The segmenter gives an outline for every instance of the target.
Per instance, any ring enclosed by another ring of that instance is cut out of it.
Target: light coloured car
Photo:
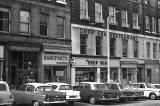
[[[76,91],[72,89],[74,88],[69,84],[65,83],[54,82],[50,82],[45,84],[51,85],[52,85],[52,86],[54,89],[54,91],[63,92],[67,93],[66,94],[66,101],[70,104],[74,104],[74,102],[79,101],[81,99],[80,95],[80,91]]]
[[[159,89],[160,89],[160,84],[152,84],[154,88]]]
[[[38,83],[25,83],[20,89],[11,91],[15,99],[15,104],[25,104],[34,106],[45,105],[59,103],[66,103],[65,97],[66,97],[65,93],[53,91],[52,86],[46,85],[48,84]]]
[[[144,92],[144,96],[151,99],[155,99],[159,97],[160,97],[160,89],[158,89],[154,88],[152,84],[148,83],[131,83],[130,85],[135,89],[136,89],[140,90]]]
[[[14,100],[14,98],[11,93],[7,82],[1,81],[0,82],[0,105],[5,105],[9,106],[13,104]]]

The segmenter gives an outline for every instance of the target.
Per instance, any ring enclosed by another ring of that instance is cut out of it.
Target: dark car
[[[22,89],[16,90],[12,90],[11,92],[13,95],[15,100],[15,104],[27,104],[31,105],[36,106],[48,104],[62,103],[66,103],[66,98],[65,100],[66,96],[65,93],[61,92],[59,92],[53,91],[53,90],[52,86],[46,85],[48,84],[36,83],[28,83],[24,84],[21,88]]]
[[[131,88],[130,85],[121,83],[106,83],[106,84],[108,88],[113,90],[114,89],[119,91],[120,92],[119,99],[121,102],[125,102],[127,100],[137,100],[143,97],[144,93],[142,91],[136,90]]]
[[[120,99],[118,97],[118,92],[117,92],[113,90],[108,90],[107,86],[103,83],[93,82],[81,82],[80,85],[80,90],[79,88],[80,92],[80,95],[82,100],[88,100],[90,104],[94,104],[98,101],[107,101],[112,100],[116,100]]]

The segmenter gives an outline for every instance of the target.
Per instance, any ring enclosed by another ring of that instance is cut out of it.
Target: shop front
[[[8,84],[11,85],[13,87],[17,87],[22,84],[28,82],[38,82],[39,77],[38,74],[38,67],[39,55],[41,50],[41,46],[40,45],[22,44],[12,44],[7,46],[6,51],[5,58],[6,56],[6,71],[2,74],[5,76],[4,80],[8,80],[6,81],[10,83]]]
[[[150,83],[159,83],[159,76],[160,78],[159,73],[159,61],[157,60],[145,60],[145,82]]]
[[[70,65],[69,62],[70,59],[68,58],[70,58],[68,54],[63,54],[47,53],[43,53],[42,62],[44,74],[44,82],[68,82],[69,80],[68,78],[70,77],[69,70]]]
[[[72,57],[72,58],[74,61],[74,63],[72,63],[71,72],[71,83],[73,86],[78,85],[79,85],[80,82],[87,82],[85,81],[94,82],[107,82],[107,73],[108,75],[107,68],[107,59],[105,58],[96,58],[92,57],[94,58],[88,57]],[[111,80],[116,81],[118,81],[119,77],[118,73],[120,73],[119,64],[119,60],[111,60],[110,65],[111,63],[111,69],[110,67],[111,73]]]
[[[137,82],[137,62],[136,61],[132,61],[128,60],[129,61],[123,60],[120,61],[121,69],[121,79],[122,83],[135,82]]]

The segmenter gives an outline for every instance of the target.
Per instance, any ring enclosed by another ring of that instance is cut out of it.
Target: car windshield
[[[107,86],[104,84],[94,84],[93,86],[95,90],[108,90]]]
[[[139,87],[138,84],[130,84],[130,87],[133,89],[137,88],[136,89]]]
[[[131,89],[131,87],[129,85],[125,84],[119,84],[121,90],[122,89]]]
[[[59,90],[72,90],[72,86],[70,85],[60,85]]]
[[[0,84],[0,91],[6,91],[7,89],[5,84]]]
[[[41,92],[48,91],[52,91],[52,86],[40,86],[36,88],[36,91]]]
[[[151,84],[146,84],[147,88],[153,88],[155,87]]]
[[[160,85],[154,85],[154,87],[160,89]]]

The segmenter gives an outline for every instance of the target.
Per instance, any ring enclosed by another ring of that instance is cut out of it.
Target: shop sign
[[[0,46],[0,57],[1,59],[4,58],[4,46]]]
[[[40,47],[36,47],[28,46],[14,45],[10,46],[9,47],[10,50],[23,51],[32,51],[36,52],[40,51]]]
[[[137,64],[137,62],[135,61],[122,61],[119,63],[124,64]]]
[[[51,54],[44,54],[43,57],[43,64],[49,64],[53,65],[52,64],[59,65],[63,65],[66,64],[64,65],[68,64],[69,58],[69,56],[67,55]]]
[[[107,61],[99,60],[86,60],[89,66],[90,65],[97,65],[95,66],[99,65],[104,66],[102,65],[107,65]]]
[[[80,34],[88,34],[86,35],[90,34],[94,34],[102,36],[106,36],[106,31],[101,31],[92,29],[80,28]]]

